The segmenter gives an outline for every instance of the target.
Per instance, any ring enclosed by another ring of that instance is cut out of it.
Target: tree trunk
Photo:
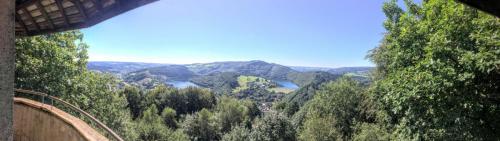
[[[15,0],[0,0],[0,141],[12,141],[13,139],[13,96],[14,94],[15,64],[15,34],[14,30],[15,20],[14,16],[15,6]]]

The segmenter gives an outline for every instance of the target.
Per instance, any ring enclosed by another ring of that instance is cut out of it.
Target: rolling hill
[[[285,81],[290,82],[302,87],[315,82],[321,82],[333,80],[344,74],[352,74],[358,76],[369,72],[373,68],[367,67],[327,68],[305,67],[292,67],[256,60],[258,61],[238,61],[224,62],[204,63],[181,65],[160,64],[148,63],[118,62],[89,62],[88,68],[94,71],[112,73],[121,77],[125,82],[133,84],[152,86],[170,81],[188,81],[200,86],[215,89],[220,92],[231,92],[234,88],[238,87],[238,76],[253,76],[275,81]]]
[[[163,66],[167,64],[148,63],[132,62],[118,62],[100,61],[92,61],[94,62],[89,62],[86,67],[90,70],[101,72],[110,73],[114,74],[121,75],[135,71],[142,69]]]
[[[205,75],[214,73],[225,72],[232,72],[237,73],[242,75],[246,75],[262,77],[269,79],[275,79],[286,80],[288,74],[295,71],[288,67],[282,65],[264,62],[265,61],[245,61],[243,62],[218,62],[202,64],[194,64],[186,65],[190,70],[197,74],[201,75]]]

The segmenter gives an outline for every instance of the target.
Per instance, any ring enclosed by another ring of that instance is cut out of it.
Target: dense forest
[[[409,0],[404,0],[404,9],[399,6],[396,0],[389,0],[381,7],[387,18],[383,24],[386,30],[380,44],[368,54],[367,58],[376,64],[376,69],[371,72],[367,81],[354,75],[345,75],[341,76],[317,72],[301,73],[282,67],[277,67],[273,70],[284,70],[288,73],[273,73],[251,72],[256,74],[246,76],[229,72],[211,72],[196,65],[171,68],[198,70],[181,74],[209,87],[205,88],[199,87],[175,88],[160,83],[147,88],[137,85],[124,85],[124,79],[140,79],[140,72],[123,78],[107,73],[91,71],[87,68],[88,58],[87,51],[88,45],[84,42],[82,33],[74,31],[16,39],[16,87],[47,93],[65,100],[92,114],[127,140],[147,141],[176,140],[210,141],[214,140],[235,141],[281,141],[380,140],[500,140],[500,19],[451,0],[424,0],[420,5]],[[251,88],[262,85],[265,90],[272,89],[275,84],[266,78],[270,77],[294,80],[301,83],[300,88],[275,101],[270,111],[262,111],[256,99],[223,93],[234,92],[244,92]],[[169,71],[155,65],[147,65],[158,68],[149,72]],[[205,72],[204,77],[193,77]],[[213,84],[213,79],[220,79]],[[216,90],[210,88],[221,88]]]

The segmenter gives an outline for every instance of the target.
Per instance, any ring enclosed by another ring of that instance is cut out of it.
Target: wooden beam
[[[115,0],[115,5],[120,6],[118,7],[122,7],[122,3],[121,0]]]
[[[66,16],[66,13],[63,7],[61,1],[63,0],[55,0],[57,6],[60,12],[61,13],[64,20],[63,20],[66,26],[67,27],[69,27],[70,26],[69,21]]]
[[[39,0],[28,0],[20,4],[16,5],[16,10],[19,9],[30,6],[30,5],[34,4]]]
[[[28,36],[40,35],[52,33],[56,32],[72,30],[84,28],[89,27],[85,25],[87,24],[81,23],[77,23],[75,24],[71,24],[71,26],[62,27],[55,29],[45,29],[41,30],[31,31],[28,33]]]
[[[31,23],[34,24],[36,28],[36,30],[40,30],[40,28],[38,24],[34,19],[31,14],[28,10],[27,11],[25,7],[21,9],[22,11],[28,15],[28,19],[33,22]]]
[[[21,18],[17,12],[16,10],[15,14],[15,18],[16,20],[15,21],[19,23],[25,31],[25,33],[28,33],[28,29],[25,24],[23,20]]]
[[[0,67],[0,131],[0,141],[13,141],[13,99],[14,91],[15,69],[15,15],[15,0],[0,0]]]
[[[54,23],[53,22],[49,15],[48,15],[46,10],[44,6],[42,6],[41,1],[38,1],[36,4],[38,8],[41,12],[42,14],[45,18],[49,24],[51,28],[51,29],[55,29]]]
[[[79,11],[80,15],[82,15],[84,17],[84,21],[88,19],[88,16],[85,9],[82,5],[80,1],[81,0],[71,0],[75,5]]]
[[[102,6],[103,8],[101,0],[91,0],[91,1],[94,5],[99,13],[100,12],[102,11]]]

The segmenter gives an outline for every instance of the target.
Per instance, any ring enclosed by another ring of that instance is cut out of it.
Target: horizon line
[[[184,65],[203,64],[215,63],[234,62],[244,62],[257,61],[261,61],[272,64],[276,64],[288,67],[297,67],[316,68],[320,68],[335,69],[340,68],[359,67],[376,67],[374,66],[341,66],[337,67],[319,66],[305,66],[289,65],[271,62],[260,60],[256,60],[238,61],[218,61],[206,62],[188,63],[175,63],[157,62],[153,62],[135,61],[124,61],[106,60],[88,60],[88,62],[106,62],[125,63],[136,63],[155,64],[176,65]]]

